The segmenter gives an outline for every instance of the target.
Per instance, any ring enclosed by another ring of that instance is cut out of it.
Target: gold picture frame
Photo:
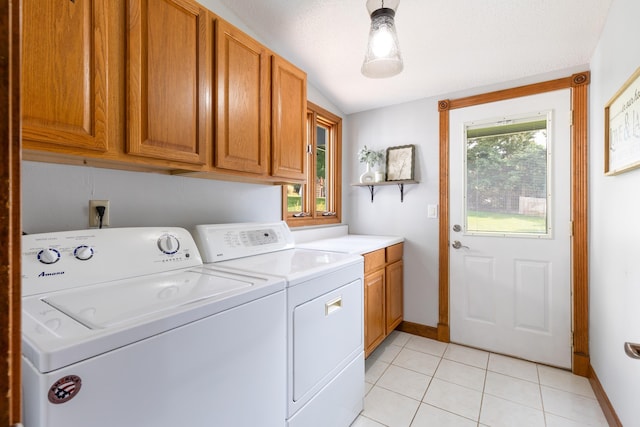
[[[640,167],[640,68],[638,68],[604,107],[605,125],[605,150],[604,154],[605,162],[604,171],[606,175],[616,175]]]
[[[404,145],[402,146],[388,147],[386,153],[386,167],[387,181],[401,181],[414,180],[415,158],[415,145]]]

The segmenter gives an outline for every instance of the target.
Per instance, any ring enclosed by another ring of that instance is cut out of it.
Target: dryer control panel
[[[217,262],[289,249],[294,247],[294,240],[293,235],[284,221],[268,223],[240,223],[199,225],[195,227],[194,236],[205,263]]]
[[[99,283],[124,279],[202,265],[202,260],[193,238],[187,230],[175,227],[141,227],[139,228],[119,228],[82,230],[26,235],[22,237],[22,292],[23,296],[74,288]]]

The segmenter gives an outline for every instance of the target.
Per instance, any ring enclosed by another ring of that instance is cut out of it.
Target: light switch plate
[[[437,219],[438,217],[438,206],[437,204],[435,205],[428,205],[428,210],[427,217],[430,218]]]

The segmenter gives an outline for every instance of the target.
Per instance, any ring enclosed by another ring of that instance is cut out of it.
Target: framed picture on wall
[[[634,73],[623,85],[605,106],[604,112],[605,118],[605,175],[615,175],[636,168],[640,167],[640,67]]]
[[[386,154],[386,165],[387,181],[414,180],[415,150],[415,145],[403,145],[405,146],[388,147]]]

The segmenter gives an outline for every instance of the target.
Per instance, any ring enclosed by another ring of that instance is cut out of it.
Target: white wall
[[[438,204],[438,184],[438,122],[437,99],[430,98],[391,107],[369,111],[348,116],[349,126],[345,134],[346,143],[343,160],[346,185],[342,190],[347,196],[347,214],[345,218],[349,225],[349,232],[358,234],[398,235],[405,237],[404,267],[404,288],[405,320],[425,325],[436,326],[438,319],[438,219],[427,219],[427,208],[429,204]],[[416,158],[415,177],[419,184],[405,185],[404,190],[404,202],[400,202],[400,191],[396,185],[375,187],[374,202],[370,202],[370,194],[367,187],[354,187],[349,184],[359,182],[359,176],[366,168],[357,162],[357,151],[366,144],[368,148],[378,149],[407,144],[416,144]]]
[[[624,426],[638,425],[638,398],[640,394],[640,360],[633,360],[624,355],[623,346],[625,341],[640,343],[640,229],[640,169],[609,177],[603,175],[604,155],[604,106],[640,65],[640,26],[637,21],[640,14],[640,3],[636,0],[614,0],[601,39],[591,61],[590,110],[590,211],[590,255],[589,259],[590,277],[590,341],[591,363]]]
[[[150,173],[120,171],[79,166],[72,166],[30,162],[23,162],[22,179],[23,213],[23,230],[29,233],[48,232],[88,228],[88,200],[93,199],[110,200],[110,222],[112,227],[151,226],[179,226],[189,228],[196,224],[244,221],[278,221],[281,217],[281,191],[279,186],[273,186],[227,182]]]

